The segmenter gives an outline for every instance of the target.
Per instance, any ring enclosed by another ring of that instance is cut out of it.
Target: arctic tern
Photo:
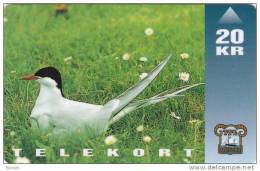
[[[117,97],[109,101],[103,105],[99,105],[91,104],[70,100],[64,97],[62,89],[62,81],[60,72],[55,67],[46,67],[39,70],[34,74],[20,78],[23,80],[37,80],[40,84],[40,91],[30,116],[32,126],[39,128],[41,130],[47,130],[51,127],[54,134],[70,132],[77,129],[91,129],[94,135],[100,134],[106,131],[110,125],[116,122],[132,111],[140,108],[160,102],[173,97],[180,96],[179,94],[201,84],[195,84],[187,86],[176,91],[169,90],[147,99],[136,101],[133,100],[154,80],[164,67],[171,57],[169,54],[165,59],[154,68],[146,77]]]

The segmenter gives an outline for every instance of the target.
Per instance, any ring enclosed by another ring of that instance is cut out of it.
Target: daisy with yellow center
[[[140,56],[139,61],[143,62],[147,62],[149,60],[145,57],[141,57]]]
[[[129,53],[125,53],[122,58],[124,59],[122,60],[129,60],[131,55]]]
[[[189,81],[190,74],[185,72],[180,72],[179,75],[179,79],[185,82]]]
[[[140,125],[136,128],[137,132],[143,132],[144,130],[144,126],[142,125]]]
[[[149,27],[150,28],[146,28],[145,30],[145,34],[146,36],[150,36],[154,34],[154,30],[153,29]]]
[[[184,53],[180,54],[181,58],[184,59],[188,59],[189,58],[189,54],[187,53]]]
[[[143,140],[145,143],[150,143],[152,139],[150,136],[145,136],[144,135]]]
[[[143,79],[148,76],[148,73],[141,73],[139,76],[140,80],[144,80]]]
[[[111,136],[107,136],[105,139],[105,144],[110,145],[112,145],[116,143],[117,142],[117,138],[113,135],[109,135]]]

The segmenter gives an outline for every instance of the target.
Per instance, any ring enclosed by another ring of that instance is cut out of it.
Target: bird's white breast
[[[49,87],[41,86],[40,92],[33,109],[31,113],[31,118],[37,120],[39,127],[44,129],[52,124],[54,125],[55,129],[75,129],[81,127],[89,126],[93,126],[93,123],[97,125],[97,127],[102,127],[102,124],[99,123],[99,117],[98,112],[102,107],[101,105],[96,105],[79,102],[70,100],[63,97],[62,96],[58,88]]]

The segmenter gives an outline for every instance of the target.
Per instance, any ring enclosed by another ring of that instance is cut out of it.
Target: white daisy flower
[[[110,145],[111,145],[117,142],[117,140],[115,136],[114,135],[109,135],[111,136],[107,136],[105,139],[105,144]]]
[[[179,75],[179,79],[185,82],[189,81],[190,74],[185,72],[180,72]]]
[[[181,117],[176,115],[175,112],[171,112],[170,115],[171,116],[179,120],[181,119]]]
[[[145,34],[146,36],[150,36],[154,34],[154,30],[151,28],[146,28],[145,30]]]
[[[4,22],[7,22],[8,20],[5,16],[4,18]]]
[[[17,157],[15,161],[15,163],[20,164],[29,164],[30,162],[30,160],[28,158],[24,157]]]
[[[143,62],[147,62],[149,60],[145,57],[141,57],[140,56],[139,61]]]
[[[129,60],[131,55],[129,53],[125,53],[122,58],[124,59],[122,60]]]
[[[64,62],[67,62],[72,60],[72,56],[71,56],[64,58]]]
[[[184,59],[188,59],[189,58],[189,54],[187,53],[184,53],[180,54],[181,58]]]
[[[143,79],[148,76],[148,73],[141,73],[139,76],[140,80],[144,80]]]
[[[142,125],[140,125],[136,128],[137,132],[143,132],[144,130],[144,126]]]
[[[152,139],[150,136],[145,136],[144,135],[143,140],[145,143],[150,143]]]

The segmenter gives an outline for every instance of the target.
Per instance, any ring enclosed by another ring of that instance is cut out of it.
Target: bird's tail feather
[[[167,63],[171,57],[171,54],[170,54],[148,74],[149,75],[130,88],[123,93],[121,95],[105,104],[104,106],[105,108],[107,105],[110,110],[112,107],[112,111],[110,113],[110,119],[118,113],[123,109],[137,96],[155,79]]]
[[[113,117],[111,119],[109,123],[110,125],[116,122],[134,110],[151,105],[152,105],[170,98],[178,97],[184,95],[178,95],[181,93],[187,91],[187,90],[205,83],[198,83],[200,84],[195,84],[183,87],[176,91],[177,90],[168,90],[154,96],[150,98],[142,100],[136,101],[129,103],[126,107]]]

